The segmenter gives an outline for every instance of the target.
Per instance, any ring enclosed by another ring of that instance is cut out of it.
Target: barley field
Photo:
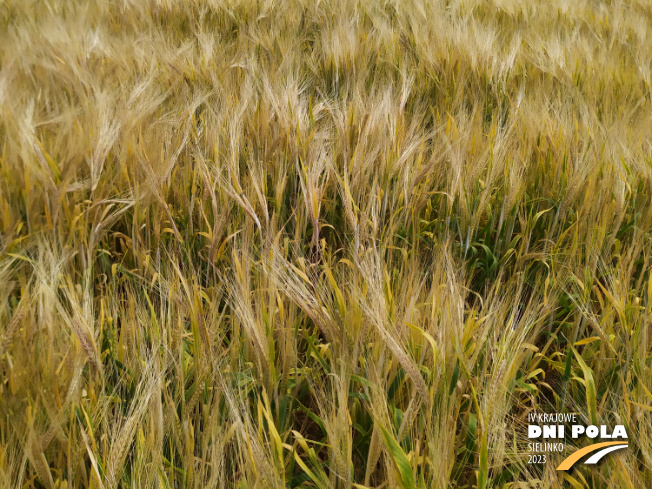
[[[647,489],[652,485],[652,6],[648,1],[300,0],[1,0],[0,5],[0,487],[52,489],[177,488],[453,489],[582,488]],[[574,412],[584,425],[624,425],[630,445],[595,465],[578,464],[570,471],[554,470],[562,459],[591,440],[567,439],[565,453],[549,452],[547,464],[528,463],[528,414]]]

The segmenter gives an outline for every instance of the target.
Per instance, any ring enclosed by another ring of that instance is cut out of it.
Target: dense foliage
[[[652,488],[652,255],[652,36],[650,3],[581,0],[527,1],[356,1],[6,0],[0,3],[0,486],[10,488],[216,488]],[[533,412],[577,412],[583,421],[625,425],[631,446],[599,464],[556,473],[562,452],[543,465],[527,464],[527,414]]]

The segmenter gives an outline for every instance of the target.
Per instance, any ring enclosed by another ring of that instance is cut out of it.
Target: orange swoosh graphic
[[[621,445],[626,444],[622,441],[617,441],[613,442],[604,442],[590,445],[581,449],[576,451],[565,459],[555,470],[562,471],[569,470],[576,462],[584,456],[590,453],[605,447],[616,445]]]

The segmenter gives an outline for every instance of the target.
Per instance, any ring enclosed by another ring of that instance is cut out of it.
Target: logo
[[[528,451],[530,455],[528,463],[545,463],[549,452],[564,452],[566,447],[565,440],[568,433],[573,440],[578,440],[582,438],[597,439],[622,439],[613,441],[601,441],[577,450],[568,456],[557,466],[556,471],[568,471],[577,463],[585,457],[592,454],[582,462],[587,465],[592,465],[597,463],[604,457],[610,453],[628,447],[628,437],[624,425],[616,425],[612,428],[606,425],[586,425],[579,423],[577,413],[529,413],[528,418],[528,440],[534,440],[528,443]],[[541,439],[545,441],[533,441]]]
[[[628,447],[628,444],[623,444],[620,442],[604,442],[590,445],[575,452],[568,457],[558,466],[556,470],[561,471],[566,471],[571,469],[576,462],[586,455],[593,452],[598,451],[583,463],[585,464],[595,464],[599,461],[606,455],[611,452],[619,449]]]

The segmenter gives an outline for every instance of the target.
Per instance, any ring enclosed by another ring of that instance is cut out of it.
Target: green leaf
[[[451,381],[449,388],[449,396],[453,394],[455,387],[456,387],[459,376],[460,369],[459,360],[456,363]]]
[[[385,443],[390,453],[400,475],[402,484],[400,485],[406,489],[416,489],[416,484],[411,466],[406,455],[398,443],[386,429],[379,425]]]
[[[471,455],[475,453],[476,445],[475,441],[476,437],[477,418],[474,413],[470,413],[469,416],[468,428],[466,440],[466,449]]]
[[[575,348],[572,348],[573,351],[583,372],[586,388],[587,408],[592,425],[598,425],[597,410],[597,403],[596,390],[592,370],[584,361],[582,357]]]

